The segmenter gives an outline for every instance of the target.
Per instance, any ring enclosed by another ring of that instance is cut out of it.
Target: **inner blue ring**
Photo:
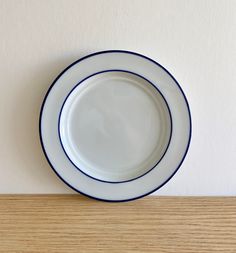
[[[69,160],[75,167],[77,169],[82,173],[87,176],[97,181],[108,183],[116,184],[117,183],[124,183],[132,181],[142,177],[149,173],[151,171],[158,165],[165,155],[169,147],[171,141],[172,135],[172,125],[173,125],[172,121],[172,117],[169,105],[161,91],[155,86],[152,82],[141,75],[130,71],[118,69],[109,69],[111,70],[106,70],[94,73],[86,77],[73,87],[66,97],[61,107],[58,119],[58,134],[60,143],[64,153]],[[60,132],[60,128],[61,116],[64,106],[67,100],[73,91],[83,82],[91,77],[104,73],[108,73],[106,72],[120,72],[132,74],[141,78],[147,82],[154,87],[161,96],[164,101],[168,111],[170,119],[170,134],[168,142],[164,152],[160,158],[156,163],[156,164],[143,174],[137,177],[131,179],[120,181],[109,181],[96,178],[86,173],[75,164],[68,155],[64,147],[61,136]]]

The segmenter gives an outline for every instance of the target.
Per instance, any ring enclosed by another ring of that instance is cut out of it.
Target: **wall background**
[[[82,56],[95,51],[109,49],[125,49],[139,52],[153,58],[167,68],[177,79],[187,95],[191,108],[193,123],[193,135],[189,152],[181,168],[174,178],[157,193],[161,195],[236,195],[236,189],[236,13],[236,1],[232,0],[160,0],[97,0],[71,1],[0,0],[0,124],[0,193],[68,193],[72,191],[58,179],[47,163],[41,151],[38,134],[38,116],[42,100],[49,86],[62,69]]]

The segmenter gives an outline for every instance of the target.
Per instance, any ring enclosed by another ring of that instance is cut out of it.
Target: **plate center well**
[[[66,99],[61,112],[59,126],[59,134],[63,148],[67,156],[74,165],[85,174],[100,180],[112,182],[118,182],[131,180],[143,175],[153,168],[162,158],[168,146],[171,135],[171,118],[167,103],[159,91],[147,80],[133,73],[122,71],[106,71],[92,76],[88,78],[75,87]]]

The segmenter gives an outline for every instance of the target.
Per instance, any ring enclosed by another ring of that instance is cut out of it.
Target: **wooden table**
[[[113,253],[130,252],[134,253],[143,252],[183,253],[188,252],[236,252],[236,198],[228,197],[148,197],[133,202],[121,203],[109,203],[94,201],[78,195],[0,195],[0,252],[28,252],[32,253],[57,252],[96,252]]]

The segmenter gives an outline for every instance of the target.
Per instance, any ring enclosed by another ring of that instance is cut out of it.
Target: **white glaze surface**
[[[98,179],[108,181],[121,181],[130,180],[138,177],[149,171],[162,157],[167,147],[170,138],[171,130],[171,120],[167,105],[160,93],[148,82],[142,78],[130,73],[114,71],[96,75],[87,79],[75,88],[67,99],[62,111],[60,125],[60,132],[63,146],[67,154],[73,163],[80,169],[87,174]]]

